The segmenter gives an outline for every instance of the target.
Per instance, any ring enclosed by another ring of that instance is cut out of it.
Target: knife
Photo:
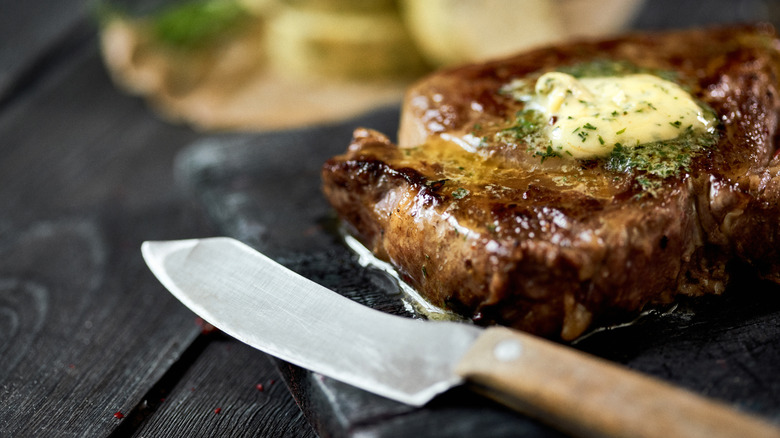
[[[574,349],[515,330],[499,327],[482,328],[461,322],[425,321],[387,314],[361,305],[297,274],[235,239],[223,237],[169,241],[149,241],[142,243],[142,256],[158,280],[187,307],[228,335],[280,359],[343,382],[410,405],[421,406],[455,385],[463,384],[502,403],[572,435],[588,437],[780,437],[780,427],[760,418]]]

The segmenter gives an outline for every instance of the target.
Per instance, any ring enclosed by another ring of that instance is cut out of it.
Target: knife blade
[[[195,313],[229,335],[253,347],[291,363],[357,387],[410,405],[421,406],[453,386],[467,383],[473,389],[575,436],[634,437],[780,437],[780,428],[766,420],[560,344],[507,328],[492,327],[485,329],[459,322],[417,320],[385,313],[363,306],[291,271],[239,241],[224,237],[170,241],[143,242],[142,255],[152,272],[168,290]]]

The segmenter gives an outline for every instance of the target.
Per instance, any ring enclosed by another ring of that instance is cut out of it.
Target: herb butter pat
[[[590,77],[579,78],[560,72],[551,72],[543,75],[537,80],[533,95],[516,96],[526,102],[526,109],[538,112],[548,123],[543,128],[552,150],[558,155],[584,159],[607,157],[618,144],[625,149],[648,143],[675,139],[685,132],[713,133],[717,122],[713,115],[700,107],[689,94],[676,84],[650,74],[633,74],[624,76]]]

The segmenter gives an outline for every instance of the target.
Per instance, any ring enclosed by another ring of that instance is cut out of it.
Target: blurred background
[[[634,30],[655,30],[741,22],[780,22],[780,2],[771,0],[350,0],[106,0],[94,4],[100,24],[102,54],[114,81],[125,91],[145,97],[158,113],[170,121],[181,121],[203,130],[251,130],[284,128],[345,118],[374,107],[399,101],[408,84],[433,69],[504,56],[535,47],[578,38],[597,38]]]

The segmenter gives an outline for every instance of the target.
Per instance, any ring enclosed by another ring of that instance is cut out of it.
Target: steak
[[[346,153],[326,161],[322,172],[324,193],[350,232],[378,257],[391,263],[403,279],[429,301],[482,324],[502,324],[547,337],[573,340],[592,327],[625,319],[646,308],[672,303],[676,297],[723,293],[734,265],[747,266],[759,276],[780,283],[780,160],[777,155],[779,99],[780,42],[771,26],[756,25],[628,35],[606,40],[573,42],[484,63],[458,67],[434,73],[409,88],[403,104],[398,146],[381,133],[359,127]],[[715,115],[717,122],[713,143],[698,150],[672,150],[684,162],[672,172],[658,173],[650,167],[632,166],[637,156],[573,159],[550,149],[532,150],[525,138],[511,135],[528,103],[507,92],[507,85],[518,79],[534,79],[549,71],[599,70],[606,65],[613,76],[627,70],[669,77]]]

